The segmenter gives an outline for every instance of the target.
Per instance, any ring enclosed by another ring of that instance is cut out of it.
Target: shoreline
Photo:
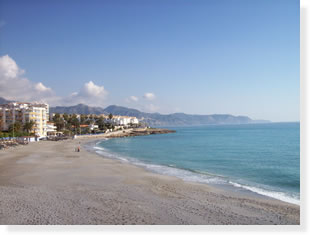
[[[148,169],[147,165],[155,165],[159,167],[170,168],[174,169],[178,171],[183,171],[188,172],[194,175],[202,176],[201,173],[189,169],[185,169],[163,165],[155,163],[146,163],[134,157],[129,157],[136,161],[132,161],[124,157],[117,157],[107,156],[107,153],[100,149],[100,147],[94,149],[98,143],[102,142],[111,138],[104,138],[106,139],[101,139],[93,141],[85,142],[84,146],[87,150],[101,157],[102,157],[122,162],[122,163],[136,166],[144,170],[155,174],[168,176],[175,177],[184,181],[185,182],[189,182],[203,184],[213,187],[221,189],[226,191],[239,193],[241,195],[247,195],[251,197],[278,200],[287,203],[295,205],[300,206],[300,199],[294,199],[296,198],[280,195],[284,192],[266,191],[263,189],[247,185],[242,185],[236,182],[229,180],[228,182],[220,183],[215,183],[205,182],[204,180],[200,179],[193,180],[189,180],[179,175],[157,171],[150,169]],[[270,195],[270,194],[278,194],[279,198]],[[215,178],[221,178],[220,176],[214,175]]]
[[[130,129],[119,130],[111,132],[99,134],[79,135],[78,134],[77,139],[94,138],[121,138],[137,136],[142,136],[156,134],[164,134],[173,133],[177,132],[174,130],[159,128],[128,128]]]
[[[133,165],[104,157],[100,157],[95,153],[88,152],[83,145],[98,141],[98,137],[54,142],[40,142],[0,152],[0,195],[2,199],[0,203],[0,224],[7,224],[248,224],[300,224],[300,207],[274,199],[255,198],[223,190],[199,183],[187,182],[175,177],[152,173]],[[81,152],[73,152],[78,143],[82,145]]]

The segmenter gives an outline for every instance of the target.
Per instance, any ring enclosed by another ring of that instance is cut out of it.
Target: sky
[[[64,1],[56,0],[34,1],[0,0],[0,97],[23,101],[44,101],[52,105],[74,105],[80,103],[104,107],[115,104],[150,112],[169,113],[182,112],[192,114],[222,114],[245,115],[253,119],[262,119],[274,121],[299,121],[299,0],[118,0],[110,1],[80,0]]]

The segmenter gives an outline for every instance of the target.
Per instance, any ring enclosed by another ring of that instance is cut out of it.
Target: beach
[[[279,224],[300,224],[300,206],[265,197],[254,197],[209,186],[205,184],[187,182],[175,177],[156,174],[130,164],[99,156],[95,152],[87,150],[86,146],[100,140],[101,136],[59,141],[42,141],[0,151],[0,224],[69,224],[73,225],[82,224],[192,224],[212,225],[241,224],[247,225],[260,224],[268,225]],[[77,146],[81,147],[81,152],[74,152]]]

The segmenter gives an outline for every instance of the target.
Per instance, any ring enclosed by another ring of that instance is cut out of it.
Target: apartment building
[[[10,102],[12,103],[4,104],[0,105],[0,130],[5,131],[15,122],[19,122],[23,124],[27,122],[32,121],[35,123],[33,128],[34,134],[40,137],[43,137],[47,135],[47,124],[49,113],[49,108],[48,104],[33,103],[17,102]]]
[[[139,122],[137,118],[136,117],[124,116],[120,116],[116,115],[118,116],[113,116],[112,120],[111,121],[113,124],[118,125],[122,125],[126,126],[130,124],[139,124]],[[109,121],[108,117],[107,119],[104,120]]]

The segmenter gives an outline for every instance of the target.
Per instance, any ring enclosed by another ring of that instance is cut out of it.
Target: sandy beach
[[[155,174],[138,167],[114,160],[101,157],[95,153],[86,150],[84,146],[88,142],[96,140],[95,138],[85,138],[81,139],[58,141],[43,141],[0,151],[0,224],[145,224],[209,224],[213,225],[238,224],[250,225],[255,224],[300,224],[300,210],[299,206],[268,198],[258,198],[227,191],[202,184],[185,182],[177,178]],[[81,152],[74,151],[81,141]]]

